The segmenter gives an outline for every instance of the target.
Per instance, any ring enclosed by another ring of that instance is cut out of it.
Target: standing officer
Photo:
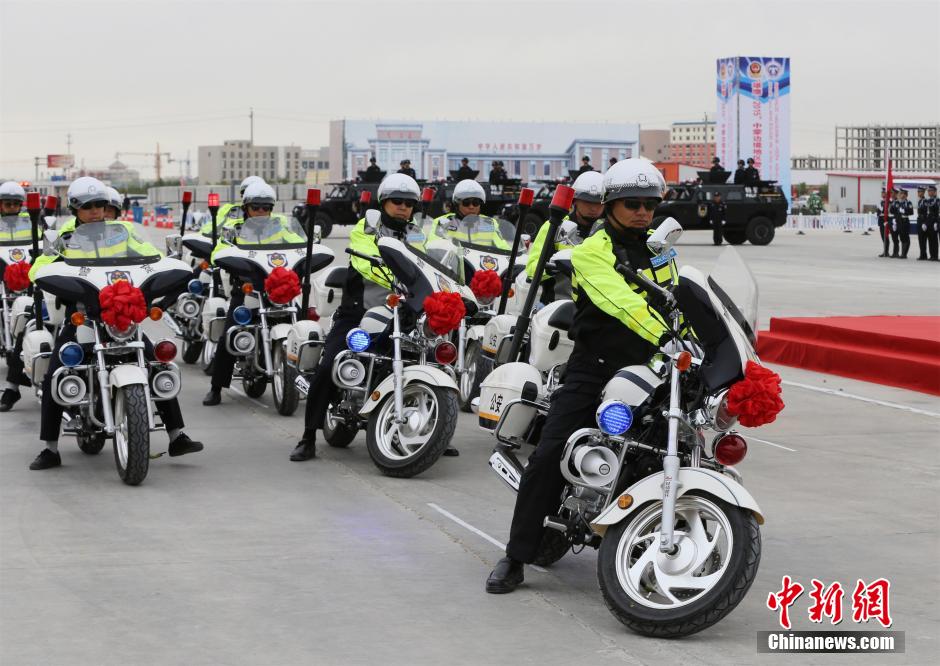
[[[925,196],[925,187],[919,186],[917,189],[917,200],[916,204],[917,214],[917,233],[919,252],[918,260],[927,260],[927,241],[928,237],[927,226],[927,208]]]
[[[713,195],[712,201],[708,203],[707,218],[713,229],[713,243],[717,246],[721,245],[723,240],[723,226],[725,222],[726,212],[726,205],[722,200],[721,193],[716,191]]]
[[[877,257],[888,257],[888,241],[886,237],[886,209],[890,211],[890,204],[886,189],[882,188],[877,210],[877,220],[879,232],[879,237],[882,247],[882,253]]]
[[[466,179],[475,180],[475,175],[474,171],[469,165],[469,159],[464,157],[461,161],[461,167],[457,171],[457,175],[456,173],[457,180],[468,180]]]
[[[900,189],[898,199],[895,203],[893,209],[896,225],[896,235],[900,238],[901,254],[900,258],[907,258],[910,245],[910,217],[914,211],[913,204],[907,199],[907,191],[904,189]],[[894,258],[898,258],[896,246],[895,246]]]
[[[495,594],[512,592],[524,579],[523,564],[535,560],[542,539],[544,517],[557,511],[564,480],[558,466],[567,439],[577,428],[593,426],[602,388],[618,370],[627,365],[647,363],[650,357],[672,337],[665,319],[648,302],[644,292],[617,271],[616,265],[623,264],[661,284],[672,282],[672,261],[654,271],[646,241],[655,210],[662,198],[665,184],[661,173],[648,160],[633,158],[617,162],[604,176],[604,225],[572,252],[572,262],[578,286],[577,309],[569,335],[575,343],[566,368],[563,386],[554,393],[537,448],[529,459],[520,483],[505,557],[499,561],[486,582],[486,592]]]
[[[411,167],[411,163],[409,159],[405,159],[400,162],[400,168],[397,173],[406,175],[413,179],[416,179],[416,174],[415,170]]]
[[[377,182],[380,180],[382,171],[377,165],[375,156],[374,156],[369,159],[370,165],[365,169],[366,182]]]
[[[934,261],[940,260],[938,256],[938,246],[940,246],[940,199],[937,198],[937,189],[936,185],[932,184],[927,187],[927,198],[925,199],[926,209],[926,222],[927,228],[926,232],[929,254],[929,260]]]
[[[749,186],[756,187],[759,183],[760,177],[759,172],[755,165],[755,161],[753,157],[747,159],[747,167],[745,170],[745,184]]]
[[[586,155],[582,157],[582,164],[579,170],[579,174],[589,171],[593,171],[593,168],[590,163],[590,157]]]
[[[737,162],[737,167],[734,173],[733,183],[742,185],[747,184],[747,173],[745,168],[745,164],[744,160],[739,159]]]
[[[885,230],[885,233],[889,235],[893,249],[892,253],[888,256],[895,258],[899,258],[899,238],[897,216],[896,218],[900,203],[900,192],[898,188],[894,188],[891,193],[892,197],[888,210],[888,217]],[[884,246],[887,253],[887,241]]]
[[[306,461],[316,456],[315,432],[323,427],[323,421],[334,392],[334,387],[331,375],[334,359],[346,346],[346,334],[358,325],[367,310],[383,303],[391,288],[390,276],[363,258],[351,256],[340,305],[334,314],[332,326],[326,338],[318,365],[310,381],[305,412],[305,427],[303,436],[290,455],[290,461]],[[364,254],[379,256],[377,243],[379,238],[392,237],[413,244],[422,231],[411,221],[422,192],[414,179],[404,174],[394,174],[386,177],[379,186],[378,193],[380,218],[373,225],[368,216],[360,219],[350,233],[349,248]]]

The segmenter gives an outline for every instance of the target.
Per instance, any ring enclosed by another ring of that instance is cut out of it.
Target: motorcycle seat
[[[556,309],[549,318],[548,325],[564,331],[568,331],[573,323],[573,319],[575,314],[576,306],[573,301],[568,301]]]
[[[325,281],[325,286],[331,288],[338,288],[340,289],[344,288],[347,274],[347,267],[336,267],[331,270]]]

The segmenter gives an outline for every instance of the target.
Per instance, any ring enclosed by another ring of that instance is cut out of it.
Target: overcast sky
[[[196,157],[198,145],[249,137],[248,108],[255,107],[255,143],[315,148],[328,143],[328,120],[339,118],[465,119],[639,122],[643,128],[667,128],[672,121],[697,119],[715,113],[715,59],[724,56],[789,56],[792,60],[792,154],[832,154],[835,124],[940,122],[940,3],[936,0],[689,1],[633,0],[616,2],[523,0],[261,1],[207,0],[0,0],[0,177],[32,178],[34,156],[66,152],[66,134],[72,132],[72,152],[89,167],[107,166],[118,152],[153,152],[157,142],[175,158]],[[152,176],[152,158],[126,155],[121,160]],[[173,164],[166,173],[178,176],[180,166]]]

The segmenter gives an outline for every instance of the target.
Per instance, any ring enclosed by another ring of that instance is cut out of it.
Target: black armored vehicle
[[[666,198],[657,208],[654,215],[654,227],[667,217],[674,217],[685,230],[711,230],[707,215],[708,205],[715,192],[720,192],[722,200],[726,205],[726,223],[723,230],[724,238],[731,244],[741,244],[747,241],[755,245],[767,245],[773,240],[776,228],[786,224],[788,204],[783,192],[775,181],[760,181],[754,186],[711,183],[676,185],[671,186]]]

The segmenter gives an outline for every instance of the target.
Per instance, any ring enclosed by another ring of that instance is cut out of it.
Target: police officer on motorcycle
[[[51,383],[52,377],[56,370],[62,366],[58,352],[64,344],[76,340],[76,327],[70,323],[68,314],[75,311],[75,303],[66,303],[66,320],[58,334],[46,374],[42,382],[40,438],[46,445],[29,466],[31,470],[42,470],[62,465],[58,447],[58,439],[64,409],[52,398]],[[95,178],[81,176],[71,184],[67,193],[68,205],[75,218],[74,228],[83,224],[114,224],[124,226],[128,231],[128,238],[124,242],[133,250],[137,250],[146,255],[160,254],[153,246],[140,240],[131,223],[105,220],[105,209],[111,205],[111,199],[106,186]],[[202,443],[190,439],[183,431],[184,424],[178,400],[154,401],[169,435],[170,442],[168,451],[170,456],[178,456],[201,451],[203,447]],[[36,271],[60,258],[53,255],[43,255],[35,260],[30,271],[30,279],[35,279]],[[155,360],[152,344],[145,337],[145,355],[148,360]],[[60,238],[67,239],[70,230],[62,230]],[[68,257],[70,252],[66,244],[65,252]]]
[[[563,233],[560,228],[555,238],[555,250],[558,251],[579,245],[591,234],[604,212],[604,207],[602,202],[603,176],[600,172],[587,171],[580,174],[572,185],[574,192],[573,212],[564,219],[573,221],[577,226]],[[548,304],[557,299],[567,299],[572,298],[574,290],[566,280],[562,281],[543,275],[541,302]],[[527,276],[531,279],[534,275],[542,249],[546,241],[550,224],[546,221],[539,230],[528,251],[526,267]]]
[[[578,286],[577,310],[569,334],[574,343],[562,386],[554,392],[537,448],[529,459],[520,483],[505,557],[499,561],[486,582],[486,591],[495,594],[512,592],[524,579],[524,564],[535,559],[542,539],[544,518],[556,510],[564,483],[559,466],[566,440],[576,429],[593,425],[601,390],[617,371],[627,365],[644,363],[671,338],[669,326],[648,295],[617,270],[622,264],[665,285],[673,280],[671,261],[656,267],[646,242],[655,209],[662,199],[666,187],[661,174],[647,159],[632,158],[620,161],[604,174],[604,225],[572,251],[572,262]]]
[[[29,381],[23,371],[23,366],[20,356],[22,345],[22,336],[17,336],[13,350],[7,353],[7,374],[5,387],[0,397],[0,412],[9,411],[20,398],[19,385],[29,386]],[[3,217],[12,216],[29,217],[22,207],[26,200],[26,192],[16,181],[8,181],[0,185],[0,213]],[[27,227],[21,227],[17,224],[17,230],[14,237],[7,239],[27,242],[31,240],[31,229]]]
[[[456,184],[452,197],[454,210],[437,218],[433,221],[435,235],[446,238],[509,250],[510,244],[500,236],[498,229],[492,222],[487,222],[488,218],[480,219],[482,207],[486,200],[486,194],[481,184],[472,179],[465,179]],[[470,216],[477,219],[472,225],[459,223]]]
[[[327,335],[318,365],[310,381],[305,412],[305,427],[303,436],[290,455],[290,461],[306,461],[316,456],[316,430],[322,428],[325,415],[334,392],[331,374],[334,359],[346,346],[346,334],[359,325],[366,310],[384,303],[391,287],[391,277],[361,257],[350,256],[341,304],[334,314],[331,329]],[[350,233],[349,248],[364,254],[379,256],[377,241],[383,237],[393,237],[407,243],[423,245],[423,232],[411,222],[421,195],[420,187],[413,178],[402,173],[387,175],[377,189],[380,217],[374,224],[366,217],[359,220]]]

